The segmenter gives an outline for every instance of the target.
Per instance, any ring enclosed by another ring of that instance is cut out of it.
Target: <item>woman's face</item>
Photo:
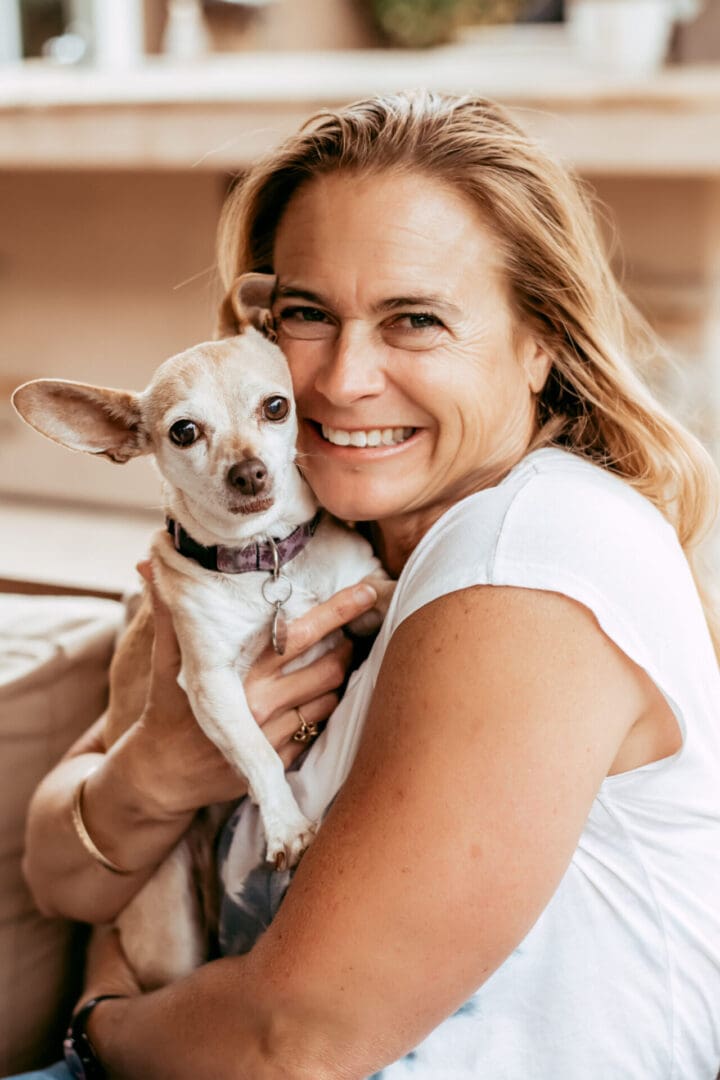
[[[499,244],[470,201],[450,187],[422,175],[389,173],[361,178],[342,174],[313,179],[293,196],[277,230],[274,260],[278,283],[274,312],[280,344],[290,363],[300,420],[299,463],[322,504],[340,518],[393,523],[419,537],[451,503],[498,480],[523,454],[534,430],[532,392],[540,389],[548,371],[548,359],[534,341],[514,326],[502,273]]]

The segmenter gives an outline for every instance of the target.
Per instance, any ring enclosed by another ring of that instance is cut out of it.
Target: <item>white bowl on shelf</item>
[[[579,59],[595,68],[639,75],[650,74],[662,65],[667,55],[676,13],[676,0],[569,0],[567,18],[570,39]]]

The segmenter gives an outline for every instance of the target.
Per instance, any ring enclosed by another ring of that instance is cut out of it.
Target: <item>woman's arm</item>
[[[70,750],[38,787],[29,806],[23,870],[37,907],[46,915],[90,922],[110,922],[147,880],[156,865],[177,841],[192,820],[192,813],[163,816],[133,781],[132,758],[143,742],[133,732],[106,755],[102,747],[102,718]],[[84,777],[88,777],[83,793],[82,816],[88,830],[98,846],[111,860],[133,872],[121,875],[110,872],[93,859],[82,844],[71,820],[74,791]]]
[[[276,919],[248,956],[214,962],[176,985],[142,997],[102,1003],[92,1015],[90,1031],[111,1076],[128,1080],[227,1078],[341,1080],[364,1077],[404,1054],[471,995],[518,945],[548,903],[570,861],[594,797],[630,730],[657,706],[657,692],[647,676],[609,641],[586,608],[558,594],[508,588],[480,587],[444,596],[406,620],[394,635],[385,658],[355,764],[314,843],[305,855]]]
[[[247,787],[197,725],[183,691],[177,686],[180,658],[169,612],[156,602],[151,686],[147,705],[140,719],[105,753],[102,738],[102,719],[76,743],[36,790],[29,809],[24,872],[37,905],[45,914],[94,923],[110,922],[137,892],[187,828],[197,807],[238,799]],[[351,650],[348,641],[304,669],[283,676],[279,669],[311,644],[373,606],[375,595],[351,587],[290,624],[287,654],[280,659],[269,648],[259,659],[245,681],[246,696],[254,715],[287,766],[304,749],[290,738],[299,725],[294,706],[301,705],[308,720],[326,719],[337,703],[336,690],[343,682]],[[86,776],[81,814],[93,842],[108,858],[131,873],[119,875],[100,866],[81,844],[72,822],[73,795],[79,782]]]

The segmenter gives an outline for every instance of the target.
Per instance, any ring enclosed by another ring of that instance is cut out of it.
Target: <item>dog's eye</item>
[[[169,431],[169,438],[176,446],[185,447],[190,445],[196,441],[200,434],[200,429],[196,423],[187,419],[180,419],[173,424]]]
[[[289,409],[289,403],[287,399],[281,396],[274,396],[265,400],[263,404],[263,414],[266,419],[273,421],[278,421],[282,420],[288,415]]]

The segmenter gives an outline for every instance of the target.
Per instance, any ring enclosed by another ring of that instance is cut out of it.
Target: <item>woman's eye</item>
[[[181,419],[172,424],[169,430],[169,439],[176,445],[180,447],[186,447],[192,445],[199,437],[201,432],[199,426],[194,422],[188,419]]]
[[[277,316],[278,328],[289,337],[310,340],[331,337],[335,331],[335,325],[325,311],[309,306],[301,306],[295,305],[281,309]]]
[[[319,309],[310,307],[296,307],[288,309],[283,315],[306,322],[323,322],[326,318],[325,313]]]
[[[266,399],[263,403],[263,414],[266,419],[272,421],[278,421],[282,420],[288,415],[289,409],[289,401],[284,397],[276,395]]]
[[[384,337],[390,344],[403,349],[417,350],[428,349],[434,346],[441,333],[445,328],[440,319],[429,313],[405,313],[395,316],[384,325]]]
[[[442,325],[437,317],[424,313],[413,313],[400,316],[394,320],[393,325],[400,329],[423,330],[430,328],[438,328]]]

